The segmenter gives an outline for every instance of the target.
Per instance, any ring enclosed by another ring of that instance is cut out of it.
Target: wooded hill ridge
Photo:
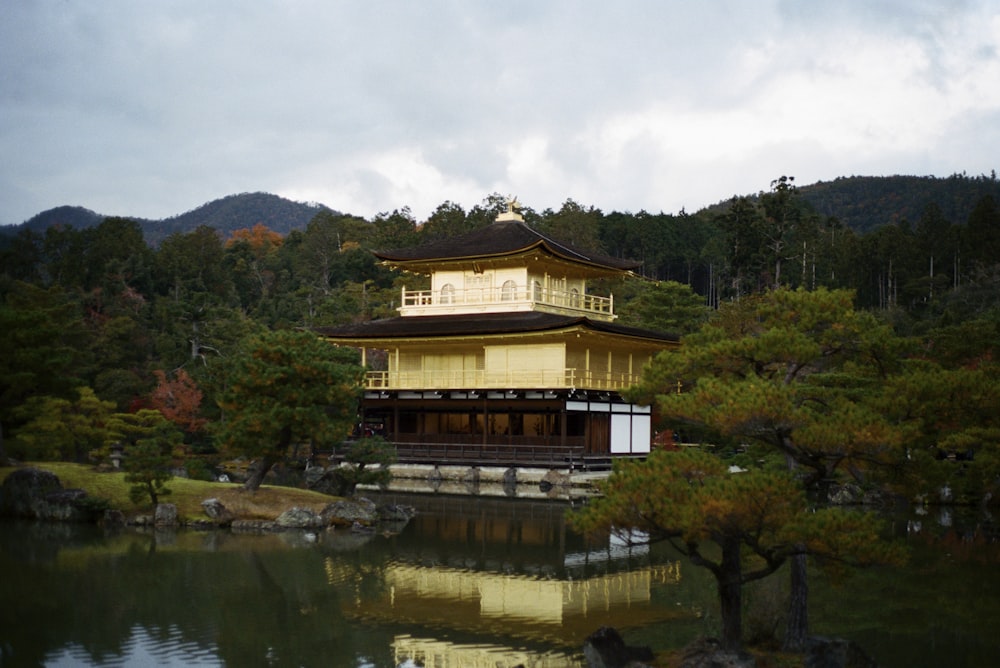
[[[273,194],[258,192],[231,195],[209,202],[185,213],[159,220],[147,219],[130,216],[122,216],[140,223],[147,243],[155,247],[164,239],[174,233],[188,233],[202,226],[212,227],[227,237],[235,230],[261,224],[273,231],[285,235],[294,230],[303,230],[314,216],[323,211],[339,213],[322,204],[296,202]],[[55,225],[70,226],[76,229],[84,229],[97,226],[106,216],[80,206],[60,206],[37,214],[21,225],[0,227],[2,233],[15,234],[25,229],[40,233]]]
[[[832,218],[859,233],[869,232],[885,224],[916,223],[928,205],[934,203],[949,222],[961,224],[967,220],[977,202],[988,195],[1000,202],[1000,182],[994,173],[971,178],[961,173],[942,178],[931,176],[849,176],[798,187],[798,193],[822,218]],[[147,243],[155,247],[170,234],[192,232],[200,226],[212,227],[225,236],[236,230],[260,224],[284,236],[293,230],[304,230],[312,218],[322,211],[341,213],[323,204],[297,202],[270,193],[256,192],[230,195],[204,204],[190,211],[160,220],[121,216],[140,223]],[[20,225],[0,226],[0,234],[13,235],[25,229],[40,233],[53,226],[71,226],[77,230],[96,226],[108,216],[83,207],[65,205],[42,211]],[[705,208],[721,212],[740,194]],[[757,194],[742,195],[751,198]]]

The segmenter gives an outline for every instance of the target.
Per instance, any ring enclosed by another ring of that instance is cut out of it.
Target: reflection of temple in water
[[[534,668],[564,668],[581,664],[562,652],[537,653],[495,645],[483,644],[464,646],[431,638],[420,638],[406,635],[397,637],[394,642],[394,663],[405,668],[412,666],[431,666],[443,668],[505,668],[519,666]]]
[[[439,666],[443,668],[484,666],[497,667],[520,665],[547,668],[578,666],[583,640],[600,626],[636,627],[695,614],[691,610],[651,604],[654,588],[679,586],[682,579],[680,562],[651,563],[648,549],[616,545],[609,541],[593,546],[567,528],[565,504],[506,501],[488,502],[427,497],[415,501],[424,507],[394,546],[393,555],[384,568],[381,596],[374,598],[357,596],[349,615],[375,623],[421,629],[420,633],[399,634],[393,643],[398,665]],[[344,581],[335,561],[327,559],[327,575],[331,584]]]
[[[383,503],[397,503],[414,506],[418,513],[397,542],[396,558],[411,564],[445,566],[454,569],[485,571],[568,580],[586,579],[603,573],[635,568],[648,563],[648,547],[643,545],[628,547],[608,538],[598,543],[591,543],[569,528],[566,515],[570,505],[559,502],[422,495],[393,495],[381,498]]]

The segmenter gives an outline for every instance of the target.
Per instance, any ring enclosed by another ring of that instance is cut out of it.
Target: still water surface
[[[582,666],[582,639],[602,625],[616,626],[631,644],[647,644],[658,650],[680,647],[701,634],[715,634],[718,618],[712,579],[665,546],[629,551],[611,543],[589,544],[566,527],[564,502],[429,496],[382,498],[417,506],[421,513],[398,534],[359,534],[348,531],[259,535],[193,531],[107,534],[96,528],[50,524],[0,523],[0,666],[280,666],[492,668],[558,668]],[[928,516],[895,522],[895,532],[910,541],[914,557],[905,569],[871,569],[837,584],[813,577],[811,613],[814,631],[857,639],[884,666],[1000,666],[1000,562],[995,544],[970,531],[955,531],[951,522]],[[767,627],[780,607],[782,576],[750,592],[746,622],[748,632]]]

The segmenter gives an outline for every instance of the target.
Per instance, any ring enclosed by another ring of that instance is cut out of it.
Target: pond
[[[191,531],[107,533],[96,527],[12,522],[0,523],[0,666],[129,666],[134,665],[395,667],[399,666],[564,668],[582,666],[583,638],[604,624],[616,627],[630,644],[646,644],[657,650],[681,647],[699,635],[715,634],[718,618],[712,579],[664,545],[630,550],[612,543],[588,544],[566,526],[566,502],[419,495],[380,498],[416,506],[421,513],[399,533],[297,532],[265,535]],[[997,546],[980,531],[955,531],[953,519],[934,514],[897,520],[892,529],[910,542],[914,555],[906,568],[867,570],[836,584],[817,574],[812,581],[811,621],[815,632],[854,638],[884,666],[1000,666],[1000,572]],[[746,623],[749,632],[771,625],[780,608],[782,574],[749,593]]]

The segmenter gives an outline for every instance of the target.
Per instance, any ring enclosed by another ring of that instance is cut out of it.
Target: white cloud
[[[1000,97],[1000,10],[994,2],[937,3],[931,0],[721,3],[641,1],[619,4],[592,2],[426,3],[222,2],[131,3],[42,0],[8,7],[0,31],[0,193],[0,222],[15,223],[53,205],[78,204],[103,212],[162,218],[234,192],[265,190],[366,216],[408,205],[420,219],[448,199],[470,208],[491,192],[513,193],[534,208],[558,207],[567,197],[605,209],[692,210],[738,193],[755,192],[784,172],[804,183],[846,174],[988,172],[995,155]]]

